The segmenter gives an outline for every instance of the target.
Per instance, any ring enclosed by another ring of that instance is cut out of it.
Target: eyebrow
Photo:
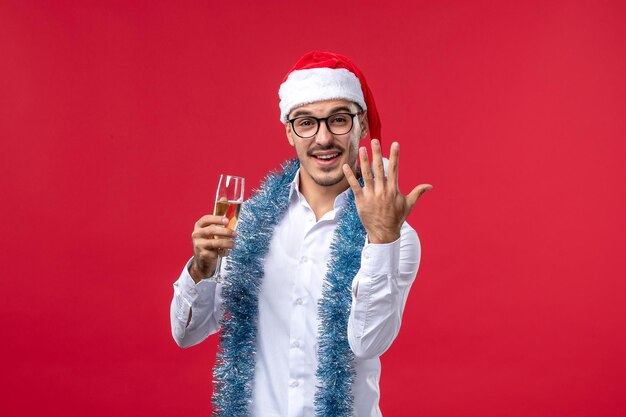
[[[328,114],[329,116],[340,112],[345,112],[350,113],[353,111],[347,106],[338,106],[333,108],[332,108]],[[289,118],[292,119],[297,117],[306,116],[312,116],[312,112],[308,110],[298,110]]]

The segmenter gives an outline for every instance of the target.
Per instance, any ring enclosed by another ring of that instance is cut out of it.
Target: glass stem
[[[220,283],[221,281],[221,277],[220,273],[222,260],[222,256],[218,254],[215,271],[211,277],[212,278],[216,281],[214,282]]]

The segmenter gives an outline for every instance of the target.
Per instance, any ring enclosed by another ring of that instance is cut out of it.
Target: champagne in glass
[[[214,215],[226,217],[229,221],[226,227],[235,230],[237,223],[240,209],[244,196],[245,178],[222,174],[219,181],[217,189],[214,210]],[[222,256],[218,254],[216,268],[212,276],[219,283],[221,279],[220,271],[221,267]],[[218,239],[221,237],[214,237]]]
[[[237,201],[229,201],[216,201],[214,209],[214,215],[226,217],[230,222],[225,226],[234,230],[237,224],[241,205],[241,202]]]

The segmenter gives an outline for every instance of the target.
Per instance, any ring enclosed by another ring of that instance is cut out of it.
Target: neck
[[[337,184],[326,186],[318,184],[310,178],[300,174],[299,185],[300,191],[306,200],[316,216],[316,220],[318,220],[334,208],[334,202],[336,197],[348,188],[349,185],[346,179],[344,178]]]

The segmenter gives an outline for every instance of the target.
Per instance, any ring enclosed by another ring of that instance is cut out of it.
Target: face
[[[355,170],[358,153],[359,142],[367,135],[367,120],[364,113],[355,117],[352,129],[349,133],[342,135],[333,135],[328,129],[325,123],[321,123],[317,134],[311,138],[304,139],[299,137],[293,132],[289,123],[286,124],[286,131],[289,142],[295,149],[301,165],[300,173],[302,184],[312,183],[321,186],[335,186],[343,181],[347,184],[342,169],[343,164],[348,164]],[[289,119],[300,116],[309,116],[324,118],[337,113],[350,113],[354,114],[360,111],[357,105],[346,100],[327,100],[304,105],[293,109],[289,115]]]

